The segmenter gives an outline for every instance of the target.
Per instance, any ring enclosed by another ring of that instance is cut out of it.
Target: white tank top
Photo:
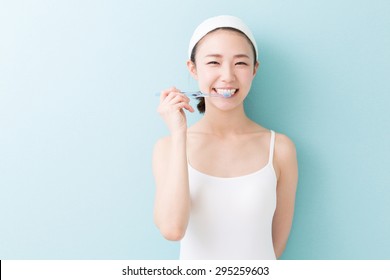
[[[272,221],[276,206],[276,190],[277,180],[273,165],[273,157],[275,137],[275,132],[271,131],[269,159],[267,165],[253,173],[239,177],[227,178],[211,176],[198,171],[188,164],[191,201],[191,210],[189,222],[185,235],[180,244],[180,259],[266,259],[270,260],[276,259],[273,246],[272,235]]]

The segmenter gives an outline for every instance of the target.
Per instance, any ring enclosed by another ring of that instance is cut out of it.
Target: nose
[[[231,82],[235,80],[235,74],[234,70],[231,65],[228,65],[226,64],[221,67],[221,79],[222,81],[227,83]]]

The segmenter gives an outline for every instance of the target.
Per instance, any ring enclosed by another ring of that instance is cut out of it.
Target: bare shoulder
[[[296,154],[296,150],[295,145],[291,139],[287,136],[283,134],[277,133],[275,135],[275,154],[282,158],[286,157],[293,156]]]
[[[276,133],[275,137],[274,158],[274,162],[275,170],[277,171],[278,177],[282,174],[291,173],[297,173],[297,160],[296,149],[295,145],[291,139],[284,134]]]

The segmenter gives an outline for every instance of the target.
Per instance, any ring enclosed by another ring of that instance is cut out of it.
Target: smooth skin
[[[240,33],[229,30],[218,30],[208,34],[199,42],[195,58],[196,64],[191,61],[187,62],[188,70],[197,81],[202,92],[216,93],[218,89],[237,89],[236,93],[231,98],[213,97],[205,98],[206,110],[202,119],[188,129],[185,112],[194,112],[189,99],[174,87],[162,91],[158,111],[168,127],[170,135],[158,141],[155,146],[153,158],[153,169],[156,185],[154,220],[162,235],[169,240],[179,240],[184,237],[189,219],[191,204],[188,177],[188,164],[203,173],[219,177],[235,177],[249,174],[261,169],[267,164],[269,155],[270,131],[250,120],[245,114],[243,102],[248,94],[259,66],[258,62],[254,63],[254,53],[248,40]],[[281,134],[276,134],[273,164],[277,179],[277,205],[273,220],[272,231],[274,249],[277,259],[281,256],[285,248],[292,224],[298,176],[298,169],[295,146],[289,138]]]

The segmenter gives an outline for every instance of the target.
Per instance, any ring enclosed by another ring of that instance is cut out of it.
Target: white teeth
[[[216,92],[224,97],[230,97],[236,93],[237,89],[216,89]]]

